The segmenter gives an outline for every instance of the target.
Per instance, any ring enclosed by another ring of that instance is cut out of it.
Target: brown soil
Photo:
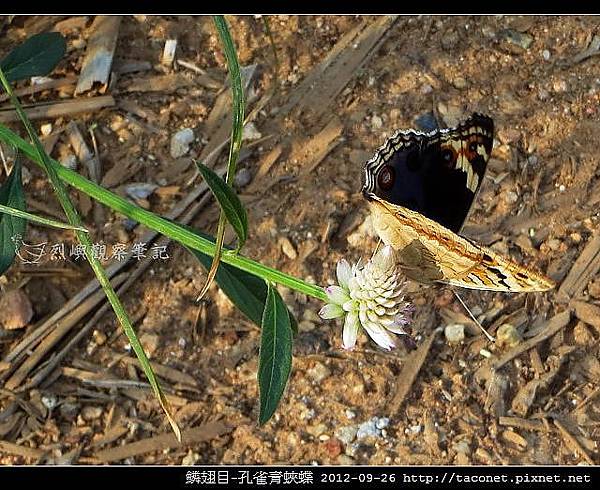
[[[180,463],[459,464],[599,464],[600,400],[597,396],[600,286],[597,231],[600,184],[597,151],[600,134],[600,57],[578,58],[598,32],[598,17],[398,17],[269,17],[278,65],[260,17],[228,17],[242,66],[258,65],[247,91],[254,124],[262,139],[246,142],[239,168],[249,170],[252,182],[240,190],[249,212],[250,236],[243,254],[296,276],[324,285],[333,281],[338,259],[367,260],[376,245],[360,189],[362,165],[395,129],[415,127],[417,118],[431,112],[449,127],[476,110],[493,116],[498,132],[486,179],[464,234],[524,264],[535,266],[557,281],[558,288],[548,293],[512,294],[461,290],[461,297],[491,334],[508,322],[521,334],[523,351],[495,370],[491,369],[511,348],[489,344],[472,324],[451,292],[441,287],[410,287],[417,310],[413,327],[421,347],[406,362],[406,351],[381,352],[363,335],[355,352],[341,351],[341,325],[318,319],[319,301],[282,289],[282,295],[301,323],[289,386],[275,417],[263,427],[258,426],[257,356],[259,332],[213,285],[199,315],[195,299],[206,278],[203,270],[188,252],[171,242],[168,260],[153,262],[121,296],[130,315],[169,393],[183,431],[198,427],[191,443],[164,448],[156,437],[170,430],[150,390],[126,382],[145,380],[112,313],[101,314],[90,330],[38,386],[22,390],[39,365],[19,385],[0,391],[0,463]],[[124,17],[114,59],[150,62],[144,70],[115,76],[107,90],[117,105],[94,112],[36,121],[37,128],[51,122],[54,134],[75,120],[91,149],[87,127],[94,123],[104,186],[123,195],[130,183],[156,183],[160,188],[137,203],[164,216],[199,183],[189,157],[203,158],[229,134],[230,113],[217,107],[227,98],[225,61],[210,17]],[[2,280],[3,293],[21,287],[33,304],[34,316],[27,328],[0,331],[0,382],[5,383],[29,354],[2,365],[20,342],[94,277],[85,263],[73,260],[29,266],[17,261]],[[58,28],[68,38],[68,54],[51,77],[78,76],[94,18],[23,17],[0,20],[0,55],[33,33]],[[96,242],[134,244],[145,233],[108,208],[100,220],[89,201],[72,191]],[[29,162],[26,190],[32,212],[62,215],[41,170]],[[26,243],[74,243],[73,233],[29,225]],[[172,134],[188,126],[197,136],[187,156],[174,159],[168,151]],[[206,71],[203,76],[183,66],[165,67],[159,62],[166,39],[178,39],[177,57]],[[211,200],[192,221],[197,228],[214,234],[218,210]],[[23,98],[24,103],[53,102],[72,97],[73,85]],[[42,357],[44,363],[87,323],[96,307]],[[456,345],[445,340],[444,326],[466,324],[466,340]],[[73,150],[63,132],[52,149],[52,156],[64,160]],[[377,417],[379,428],[368,437],[354,438],[357,427]],[[144,449],[115,453],[110,450],[144,439]],[[215,162],[217,169],[227,160],[226,148]],[[555,333],[543,341],[538,335],[556,326]],[[161,86],[159,76],[182,77]],[[144,81],[157,87],[139,90]]]

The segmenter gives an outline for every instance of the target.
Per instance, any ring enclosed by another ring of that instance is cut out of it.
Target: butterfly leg
[[[495,342],[495,341],[494,337],[490,335],[475,317],[462,299],[456,291],[456,290],[452,289],[453,294],[454,294],[459,301],[470,317],[480,329],[484,334],[490,342]]]
[[[381,238],[379,238],[378,242],[372,255],[371,259],[372,261],[378,251],[380,246],[382,242]]]

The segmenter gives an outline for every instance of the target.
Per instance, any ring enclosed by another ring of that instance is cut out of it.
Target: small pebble
[[[327,431],[327,427],[324,423],[320,423],[318,424],[313,426],[309,426],[305,428],[306,432],[313,436],[314,437],[318,437],[325,433],[326,429]]]
[[[307,370],[306,375],[315,383],[321,383],[325,379],[331,375],[331,371],[323,363],[317,362],[314,366]]]
[[[377,426],[383,423],[385,428],[389,422],[388,418],[373,417],[369,420],[359,425],[356,435],[356,439],[360,439],[368,437],[382,437],[382,430]]]
[[[352,443],[356,437],[358,429],[358,426],[344,426],[339,428],[335,430],[334,435],[338,439],[346,446]]]
[[[122,223],[125,230],[130,231],[132,231],[138,224],[138,222],[130,218],[125,218]],[[126,239],[122,241],[127,241]]]
[[[298,324],[298,330],[301,332],[309,332],[314,330],[316,326],[315,323],[309,320],[301,320]]]
[[[447,30],[444,34],[441,40],[442,48],[445,50],[453,50],[458,44],[460,40],[459,36],[457,32],[453,30]]]
[[[492,353],[486,349],[481,349],[479,352],[480,355],[486,358],[490,358],[492,355]]]
[[[310,420],[314,418],[316,414],[315,410],[312,408],[304,411],[301,415],[301,419],[306,420]]]
[[[23,184],[28,184],[31,180],[31,174],[27,167],[23,166],[22,169],[22,180]]]
[[[98,330],[94,330],[92,336],[93,339],[97,345],[102,345],[106,342],[107,338],[107,337],[103,332]]]
[[[31,84],[35,86],[36,85],[40,85],[46,83],[52,82],[53,80],[52,78],[45,76],[31,76],[30,79]]]
[[[426,95],[432,93],[433,91],[433,87],[429,84],[424,84],[423,86],[422,84],[420,91],[422,95]]]
[[[456,77],[453,81],[453,86],[458,89],[461,90],[467,87],[467,82],[465,78],[461,77]]]
[[[187,454],[183,459],[182,457],[181,465],[184,466],[191,466],[195,464],[200,459],[200,455],[199,454],[194,452],[190,449]]]
[[[350,420],[354,419],[356,417],[356,413],[353,411],[349,409],[346,409],[345,412],[346,417]]]
[[[20,289],[14,289],[1,294],[0,301],[0,325],[5,329],[10,330],[23,328],[29,324],[33,316],[33,311],[31,302],[28,296]]]
[[[176,132],[172,137],[170,143],[170,153],[173,158],[180,158],[188,153],[190,144],[194,141],[195,138],[193,130],[189,128],[185,128]]]
[[[445,337],[449,343],[459,343],[465,339],[465,326],[461,324],[452,324],[446,326],[444,330]]]
[[[243,168],[238,170],[235,176],[234,181],[234,185],[238,188],[242,188],[246,186],[251,182],[252,178],[252,173],[248,168]]]
[[[43,136],[47,136],[51,133],[53,128],[51,123],[46,123],[48,124],[44,124],[40,127],[40,131],[42,135]]]
[[[569,89],[567,83],[564,79],[555,80],[552,86],[554,92],[559,93],[565,92]]]
[[[504,200],[505,202],[509,204],[513,204],[517,202],[518,200],[518,195],[516,192],[512,191],[508,191],[503,194]]]
[[[570,238],[573,242],[574,243],[578,244],[579,243],[582,241],[582,237],[580,233],[575,232],[570,235]]]
[[[543,59],[547,61],[549,60],[551,55],[549,51],[545,49],[545,50],[542,51],[542,55]]]
[[[502,325],[497,329],[496,336],[496,345],[500,348],[512,348],[516,346],[523,341],[522,340],[521,336],[516,328],[511,324],[507,323]]]
[[[561,244],[561,242],[559,239],[555,238],[550,238],[546,243],[549,248],[554,251],[556,251],[560,248]]]
[[[103,412],[103,408],[102,407],[94,406],[86,406],[82,409],[81,414],[84,420],[89,421],[91,421],[100,418]]]
[[[505,39],[509,42],[526,50],[530,47],[533,41],[533,37],[526,33],[524,33],[511,29],[505,30]]]
[[[378,130],[382,128],[383,126],[383,121],[381,117],[377,115],[373,115],[371,118],[371,125],[373,129]]]
[[[496,35],[496,33],[491,26],[485,25],[481,27],[481,31],[484,36],[488,38],[494,38]]]
[[[463,439],[463,440],[457,442],[453,444],[453,448],[457,453],[461,453],[467,455],[471,453],[471,449],[468,442],[467,441]]]
[[[254,123],[250,122],[243,127],[242,138],[244,140],[251,140],[249,141],[256,140],[262,138],[262,134],[258,131]]]
[[[155,353],[159,346],[159,336],[155,334],[147,333],[143,333],[139,338],[139,340],[142,345],[147,356],[150,357]]]
[[[140,199],[145,199],[151,195],[158,187],[156,184],[148,183],[133,183],[125,186],[124,190],[127,195],[131,198],[135,200]]]
[[[58,404],[58,398],[55,394],[51,393],[50,394],[46,394],[41,397],[41,401],[44,406],[49,410],[51,410],[55,408]]]
[[[75,419],[79,412],[79,407],[77,404],[70,402],[65,402],[60,404],[59,409],[60,415],[66,419],[71,421]]]

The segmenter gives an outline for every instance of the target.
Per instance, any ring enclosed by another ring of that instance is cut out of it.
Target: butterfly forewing
[[[422,133],[411,130],[398,132],[377,150],[373,158],[366,163],[363,193],[374,194],[387,201],[407,208],[422,214],[455,232],[459,232],[462,227],[482,183],[493,140],[493,122],[489,117],[474,113],[466,122],[453,129],[436,130],[430,133]]]

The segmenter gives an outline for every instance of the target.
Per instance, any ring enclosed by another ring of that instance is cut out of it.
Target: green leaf
[[[66,42],[64,37],[58,32],[48,32],[35,35],[27,39],[23,43],[12,50],[4,59],[0,61],[0,67],[4,72],[7,79],[12,82],[18,80],[29,78],[33,76],[44,76],[51,72],[65,54],[66,48]]]
[[[69,224],[46,218],[29,213],[24,211],[0,204],[0,213],[3,213],[14,216],[43,225],[61,229],[69,229],[82,231],[88,233],[88,230],[83,227],[79,226],[74,226]]]
[[[247,238],[248,232],[248,224],[247,213],[240,200],[232,188],[213,171],[203,164],[199,162],[195,162],[200,173],[217,200],[227,220],[232,226],[238,237],[238,243],[237,250],[240,250]]]
[[[260,325],[261,323],[264,304],[267,294],[267,284],[262,278],[246,272],[224,263],[221,263],[215,277],[218,285],[237,308],[256,324]],[[187,248],[201,263],[208,270],[211,265],[212,258],[198,251]]]
[[[216,274],[215,279],[217,283],[222,290],[237,308],[255,324],[260,326],[262,322],[263,311],[264,311],[268,288],[265,280],[258,276],[242,270],[223,262],[222,261]],[[196,250],[186,247],[190,253],[194,255],[208,271],[210,267],[212,258],[208,255]],[[214,238],[206,234],[186,226],[186,228],[201,237],[214,243]],[[297,323],[291,312],[288,311],[292,328],[294,335],[297,335]]]
[[[259,357],[258,378],[260,398],[259,421],[261,425],[267,422],[274,413],[283,394],[291,370],[292,356],[292,332],[289,315],[285,304],[276,289],[269,284],[262,322],[262,330]]]
[[[24,237],[26,226],[26,220],[22,218],[2,213],[0,216],[0,276],[10,267],[16,255],[14,238],[18,236]],[[0,204],[23,211],[26,209],[25,198],[23,191],[21,177],[21,164],[20,159],[17,155],[12,171],[6,180],[0,187]]]

